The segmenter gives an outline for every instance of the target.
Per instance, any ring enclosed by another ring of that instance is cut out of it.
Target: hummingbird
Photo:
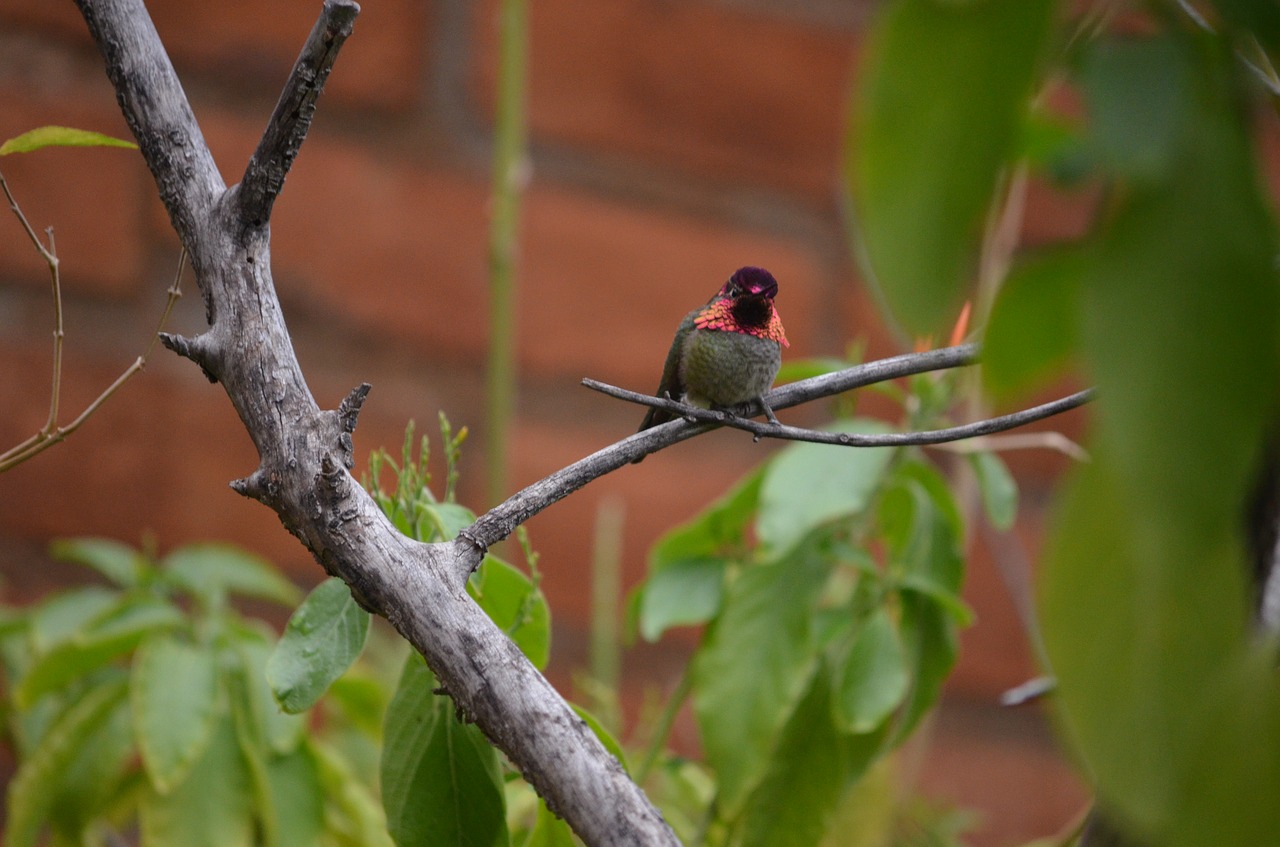
[[[759,400],[769,421],[778,423],[762,396],[772,385],[781,365],[781,348],[789,345],[774,303],[779,285],[771,273],[759,267],[746,266],[738,269],[706,304],[688,313],[680,323],[666,359],[657,395],[704,408],[730,409],[752,400]],[[643,419],[639,431],[670,421],[675,415],[666,410],[651,407]]]

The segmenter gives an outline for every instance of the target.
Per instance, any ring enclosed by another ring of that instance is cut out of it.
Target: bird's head
[[[736,270],[721,290],[720,296],[735,299],[744,296],[772,300],[777,296],[778,283],[770,272],[762,268],[750,266],[746,266]]]

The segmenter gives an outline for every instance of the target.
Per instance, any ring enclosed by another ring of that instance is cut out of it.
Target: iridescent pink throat
[[[736,332],[777,342],[784,347],[789,347],[778,312],[769,301],[769,321],[763,326],[752,327],[739,324],[732,313],[733,300],[725,298],[716,300],[700,310],[693,320],[696,329]]]

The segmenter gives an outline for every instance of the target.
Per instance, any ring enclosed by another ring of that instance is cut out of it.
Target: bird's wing
[[[679,373],[679,365],[685,340],[694,327],[694,318],[701,309],[695,309],[685,316],[676,333],[665,361],[661,380],[655,395],[660,397],[667,396],[678,401],[685,392]],[[643,430],[666,422],[671,419],[670,412],[654,407],[650,407],[640,427]]]

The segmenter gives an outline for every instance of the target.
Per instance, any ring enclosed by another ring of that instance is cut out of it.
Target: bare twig
[[[65,426],[58,425],[64,332],[60,282],[60,265],[56,253],[56,245],[52,227],[46,229],[47,247],[39,238],[21,210],[4,177],[0,174],[0,186],[11,208],[34,246],[50,269],[55,319],[51,398],[48,417],[44,426],[29,438],[0,454],[0,472],[6,471],[28,460],[70,436],[109,398],[130,378],[144,367],[180,293],[180,284],[186,253],[183,249],[175,279],[168,291],[168,297],[155,333],[144,352],[69,424]]]
[[[984,451],[999,452],[1027,449],[1044,449],[1058,452],[1076,461],[1085,462],[1090,460],[1089,453],[1082,446],[1061,433],[1054,431],[1011,433],[979,437],[965,441],[936,445],[938,449],[964,454]]]

